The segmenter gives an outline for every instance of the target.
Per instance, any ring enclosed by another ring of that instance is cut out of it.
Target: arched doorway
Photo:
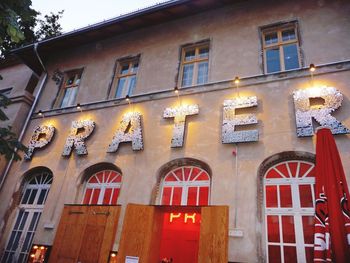
[[[41,215],[53,180],[52,172],[46,168],[38,168],[31,171],[25,176],[23,190],[20,202],[18,208],[17,215],[9,238],[2,258],[2,262],[26,262],[32,243],[33,238]]]
[[[200,163],[192,159],[190,163],[184,160],[176,165],[172,165],[170,169],[161,175],[160,190],[160,205],[193,207],[192,209],[182,210],[178,208],[164,213],[163,222],[160,250],[160,258],[171,258],[176,262],[190,263],[194,262],[198,262],[198,256],[200,232],[201,213],[199,209],[194,207],[203,206],[208,206],[210,198],[210,177],[209,172]]]
[[[263,182],[263,192],[264,196],[263,205],[266,240],[266,253],[268,262],[313,262],[313,233],[314,211],[314,203],[315,199],[314,192],[314,185],[315,181],[314,174],[314,163],[306,159],[292,157],[284,160],[275,160],[264,173]]]

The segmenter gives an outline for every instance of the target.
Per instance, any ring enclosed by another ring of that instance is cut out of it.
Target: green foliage
[[[3,53],[19,46],[24,43],[29,43],[35,41],[34,29],[36,22],[36,18],[39,13],[34,10],[35,9],[30,8],[31,4],[31,0],[1,0],[0,5],[0,51],[3,55]]]
[[[36,40],[42,40],[50,38],[61,34],[62,30],[62,28],[60,24],[59,23],[60,18],[63,16],[64,10],[62,10],[55,14],[51,12],[50,15],[46,15],[44,16],[44,20],[41,19],[37,20],[38,26],[39,24],[39,29],[35,32],[35,36]]]
[[[12,127],[10,126],[6,126],[8,127],[0,127],[0,155],[2,155],[8,160],[9,160],[13,157],[14,161],[21,160],[21,156],[17,153],[16,149],[23,152],[27,151],[27,149],[22,143],[18,141],[17,135],[12,131]],[[0,121],[4,121],[8,120],[8,118],[1,108],[6,108],[11,102],[12,101],[5,96],[6,95],[0,94]]]
[[[62,17],[64,10],[60,11],[56,14],[52,13],[49,15],[45,15],[43,20],[39,19],[38,17],[40,13],[31,8],[32,0],[0,0],[0,55],[4,56],[9,50],[28,44],[55,36],[62,34],[62,29],[59,23],[59,19]]]
[[[63,10],[56,14],[52,13],[44,16],[44,20],[38,19],[38,12],[31,8],[32,3],[31,0],[0,0],[0,59],[6,55],[6,53],[12,49],[28,44],[55,36],[60,35],[62,31],[59,21],[63,14]],[[0,155],[3,155],[8,161],[12,158],[15,160],[20,160],[21,158],[17,151],[17,150],[25,152],[27,149],[18,139],[16,135],[12,130],[11,126],[0,127]],[[6,108],[11,102],[7,97],[0,93],[0,121],[5,121],[9,119],[1,108]],[[36,26],[38,26],[38,31],[34,30]],[[2,76],[0,74],[0,80],[2,80]]]

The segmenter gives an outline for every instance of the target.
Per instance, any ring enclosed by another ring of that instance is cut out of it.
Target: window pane
[[[189,61],[194,59],[195,57],[195,49],[191,49],[193,50],[189,50],[185,52],[185,61]]]
[[[279,48],[273,48],[275,49],[270,49],[266,50],[266,57],[267,73],[277,72],[281,70],[280,65],[280,59]]]
[[[182,188],[180,187],[174,187],[173,192],[173,194],[172,205],[181,205],[181,204]]]
[[[66,86],[72,85],[74,81],[75,77],[75,75],[72,75],[68,77],[66,81]]]
[[[84,200],[83,199],[83,204],[89,204],[92,192],[92,189],[87,189],[85,193]]]
[[[281,261],[281,255],[280,246],[269,245],[268,247],[269,261],[270,262],[276,263],[280,263]]]
[[[71,88],[66,88],[64,92],[63,99],[61,105],[61,107],[65,107],[74,105],[75,101],[75,96],[76,98],[78,88],[77,87],[73,87]]]
[[[189,187],[188,190],[187,205],[191,205],[196,206],[197,204],[197,194],[198,188],[196,187]]]
[[[209,203],[209,187],[200,187],[199,198],[199,205],[203,206],[204,205],[208,205]]]
[[[112,189],[111,188],[107,188],[105,191],[103,199],[103,204],[109,205],[110,203],[112,193]]]
[[[282,224],[283,238],[283,242],[286,243],[295,243],[295,239],[294,222],[294,217],[292,216],[282,216]]]
[[[279,224],[279,220],[278,216],[269,216],[268,214],[267,219],[268,237],[268,241],[271,242],[278,242],[280,241]]]
[[[312,216],[302,216],[303,227],[304,239],[305,244],[313,244],[314,242],[314,217]]]
[[[76,77],[78,78],[75,79],[75,83],[73,84],[78,85],[79,85],[81,77],[80,75]]]
[[[37,203],[39,205],[40,205],[44,204],[46,197],[45,199],[46,195],[46,194],[48,190],[46,189],[42,189],[39,196]]]
[[[32,232],[27,232],[26,235],[21,251],[22,252],[27,252],[28,249],[29,251],[29,246],[32,240],[32,237],[34,233]]]
[[[132,95],[135,87],[136,85],[136,75],[129,77],[129,83],[128,88],[127,95]]]
[[[121,66],[120,74],[127,74],[129,69],[129,64],[125,64]]]
[[[17,230],[20,223],[24,214],[23,210],[20,210],[18,214],[17,219],[15,225],[13,229],[16,230]]]
[[[209,49],[208,47],[204,47],[204,48],[199,49],[199,58],[208,58],[209,56]]]
[[[278,41],[278,39],[277,32],[273,32],[275,33],[266,34],[265,37],[265,45],[269,45],[275,43],[279,42]]]
[[[311,187],[313,186],[309,185],[299,185],[300,204],[301,207],[313,207],[312,191]]]
[[[173,188],[169,187],[164,187],[163,190],[162,201],[162,205],[170,205],[171,193],[171,189]]]
[[[278,207],[277,190],[277,186],[266,186],[266,207]]]
[[[291,186],[289,185],[281,185],[279,186],[280,194],[280,207],[292,207],[292,203]]]
[[[116,98],[122,98],[126,96],[126,93],[124,96],[125,91],[124,93],[124,88],[126,80],[126,77],[122,78],[120,78],[118,82],[116,94]]]
[[[120,189],[118,188],[114,188],[113,193],[111,204],[112,205],[116,205],[117,203],[118,198]]]
[[[38,190],[37,189],[33,189],[29,198],[28,203],[29,204],[34,204],[34,201]]]
[[[285,70],[287,70],[299,68],[298,54],[297,45],[295,44],[290,44],[292,45],[287,45],[283,46],[284,56]]]
[[[190,86],[192,85],[193,73],[193,69],[194,65],[192,64],[186,64],[188,65],[184,65],[183,69],[183,73],[182,86]]]
[[[198,69],[197,84],[202,84],[207,83],[208,79],[208,62],[202,62],[198,64]]]
[[[282,31],[282,41],[285,41],[292,40],[296,39],[295,30],[293,29],[287,29],[289,30]]]
[[[31,190],[32,189],[27,189],[25,192],[25,193],[22,199],[21,204],[26,204],[28,200]]]
[[[138,62],[135,62],[133,65],[132,69],[131,70],[132,73],[137,73],[139,65]]]
[[[92,196],[92,200],[91,200],[90,204],[98,204],[98,201],[100,193],[101,190],[99,189],[94,189],[93,192]]]
[[[287,263],[297,263],[296,247],[292,246],[285,246],[283,247],[284,253],[284,262]]]

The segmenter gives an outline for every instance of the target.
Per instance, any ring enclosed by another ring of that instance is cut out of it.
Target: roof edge
[[[15,53],[33,48],[36,43],[40,44],[39,45],[51,42],[57,40],[62,39],[81,34],[85,33],[89,31],[96,30],[110,25],[116,23],[124,21],[142,15],[148,14],[154,12],[174,6],[183,4],[192,0],[169,0],[165,2],[160,3],[144,8],[124,14],[120,15],[116,17],[99,22],[74,30],[67,32],[57,36],[29,44],[22,47],[16,48],[10,51],[10,53]]]

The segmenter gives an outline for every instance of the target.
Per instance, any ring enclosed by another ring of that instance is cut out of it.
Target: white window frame
[[[122,183],[121,182],[107,183],[103,182],[93,183],[89,183],[90,180],[94,177],[96,177],[96,180],[99,181],[97,175],[98,174],[102,172],[111,172],[115,173],[122,178],[122,174],[114,170],[104,169],[106,170],[101,170],[95,173],[91,176],[88,179],[85,185],[85,188],[83,196],[82,203],[83,203],[85,198],[86,192],[89,188],[93,190],[91,194],[90,199],[88,203],[90,206],[92,199],[94,190],[97,189],[101,190],[100,191],[99,196],[97,203],[97,205],[102,205],[106,189],[108,188],[112,188],[113,190],[110,197],[109,204],[111,203],[115,189],[119,189],[118,199],[120,192]],[[110,173],[106,180],[108,180],[111,173]]]
[[[7,261],[4,258],[6,252],[14,253],[14,258],[15,262],[19,262],[19,255],[24,254],[23,262],[27,262],[27,258],[30,251],[33,240],[34,235],[44,207],[53,179],[52,174],[46,171],[37,173],[30,178],[25,184],[22,196],[20,205],[18,206],[18,210],[16,214],[16,218],[13,223],[11,232],[6,243],[6,246],[3,255],[1,259]],[[11,248],[7,249],[10,240],[16,223],[20,212],[26,213],[27,211],[28,215],[26,220],[17,246],[15,250],[13,249],[14,243]],[[33,234],[29,242],[27,251],[22,252],[22,248],[34,215],[35,213],[39,213],[38,217],[35,224],[34,229],[31,231]],[[22,204],[23,199],[25,194],[28,189],[33,190],[38,190],[32,204]],[[39,205],[37,204],[40,194],[42,190],[47,190],[44,198],[43,204]],[[36,179],[36,184],[30,184],[29,182]],[[38,182],[38,177],[40,179]]]
[[[117,99],[125,98],[127,95],[130,96],[133,94],[137,84],[138,73],[140,69],[140,56],[136,56],[131,58],[118,60],[117,65],[115,73],[114,82],[114,86],[115,86],[112,91],[113,95],[113,98],[119,98]],[[118,89],[121,79],[125,79],[124,85],[121,87],[121,91]],[[123,66],[128,65],[128,69],[126,73],[122,73],[121,71],[123,67]],[[135,79],[135,83],[131,88],[130,83],[134,77]],[[134,65],[137,64],[138,66],[136,71],[132,71],[134,70]],[[119,91],[121,94],[118,95]]]
[[[273,245],[280,246],[281,254],[281,262],[284,263],[284,255],[282,247],[294,244],[287,243],[283,243],[283,236],[281,216],[293,216],[295,229],[294,227],[296,248],[297,262],[306,262],[305,247],[313,247],[313,245],[305,244],[304,239],[302,216],[314,216],[315,212],[315,195],[313,186],[315,183],[315,177],[305,177],[311,172],[315,165],[311,162],[300,160],[289,160],[280,162],[268,169],[264,176],[263,190],[264,198],[263,204],[265,213],[264,217],[264,221],[266,240],[265,244],[266,254],[266,261],[268,262],[269,258],[268,251],[268,246]],[[278,187],[282,185],[290,185],[291,187],[292,207],[284,208],[280,208],[280,196],[279,191],[277,194],[278,208],[266,208],[266,186],[276,186]],[[292,162],[298,162],[296,174],[299,175],[300,163],[306,163],[311,165],[309,169],[304,173],[303,177],[292,177],[291,172],[288,165],[287,165],[288,177],[287,177],[280,171],[274,168],[284,163],[288,164]],[[268,242],[268,233],[267,216],[279,216],[279,234],[280,242]],[[300,206],[299,185],[311,185],[311,190],[313,202],[313,207],[307,208],[303,208]],[[270,178],[266,179],[266,176],[273,168],[284,178]]]
[[[181,187],[182,189],[181,202],[181,206],[187,206],[188,190],[191,187],[207,187],[209,188],[208,193],[208,205],[210,204],[211,184],[211,179],[208,173],[204,169],[194,166],[181,166],[183,167],[178,167],[173,169],[165,175],[161,182],[160,201],[160,205],[162,204],[164,187],[171,187],[171,190],[170,205],[172,205],[172,203],[174,187]],[[191,178],[191,175],[194,168],[199,169],[200,171],[194,179],[190,181],[185,181],[179,178],[178,177],[178,176],[173,172],[181,168],[182,170],[182,177],[184,177],[184,168],[190,168],[190,174],[189,178]],[[207,175],[208,179],[209,180],[202,180],[196,181],[197,177],[203,172]],[[178,181],[165,181],[168,176],[170,176],[171,175],[176,177]],[[197,193],[196,206],[200,205],[199,204],[199,192],[197,189]]]
[[[181,53],[181,62],[179,78],[178,85],[181,87],[188,87],[196,85],[204,85],[208,83],[209,82],[210,62],[209,64],[210,54],[210,47],[209,42],[204,42],[206,43],[200,43],[189,46],[186,46],[182,48]],[[206,62],[208,66],[207,74],[206,78],[208,79],[205,82],[198,84],[197,80],[198,82],[199,65],[204,62]],[[192,76],[191,85],[183,85],[184,71],[184,67],[187,65],[193,65],[193,72]],[[195,54],[195,58],[193,60],[187,61],[186,60],[186,52],[190,51],[194,50]],[[208,48],[208,57],[200,58],[199,55],[199,51],[204,48]]]

